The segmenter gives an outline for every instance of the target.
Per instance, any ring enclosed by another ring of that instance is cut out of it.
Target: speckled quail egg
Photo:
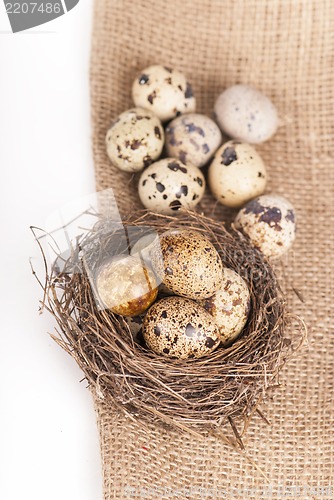
[[[142,107],[150,110],[155,113],[161,121],[167,121],[181,114],[187,113],[195,111],[196,103],[191,86],[187,81],[185,76],[180,72],[171,68],[159,65],[154,65],[144,69],[133,82],[132,91],[133,100],[136,106]]]
[[[205,179],[200,169],[191,165],[185,165],[179,160],[172,158],[167,158],[156,162],[143,171],[139,180],[138,190],[140,199],[143,205],[147,208],[157,213],[172,215],[176,212],[183,208],[190,210],[194,209],[203,196],[205,189]]]
[[[147,110],[139,108],[134,108],[120,114],[108,130],[106,137],[106,141],[107,153],[112,163],[121,170],[129,172],[138,172],[150,164],[159,157],[162,151],[164,143],[164,131],[160,121],[153,113]]]
[[[279,258],[290,248],[295,238],[295,233],[296,229],[295,222],[295,210],[291,203],[283,197],[273,194],[266,194],[248,202],[239,212],[235,220],[235,226],[246,234],[250,239],[253,245],[262,251],[265,256],[273,258]]]
[[[223,281],[219,290],[211,297],[201,302],[203,306],[213,317],[219,329],[219,336],[223,346],[228,346],[236,339],[244,327],[247,321],[250,309],[250,293],[247,285],[241,276],[231,269],[223,268]]]
[[[191,164],[198,167],[204,166],[212,157],[222,142],[222,135],[219,128],[213,120],[204,115],[192,113],[175,118],[169,123],[165,132],[165,142],[167,155],[173,157],[180,159],[184,164]]]
[[[269,139],[277,130],[279,121],[277,111],[270,99],[262,93],[252,87],[241,84],[229,87],[216,100],[214,108],[215,114],[219,125],[224,132],[230,137],[246,142],[256,144],[261,143]]]
[[[168,289],[178,295],[193,299],[202,299],[210,297],[220,288],[223,279],[222,272],[222,261],[216,249],[209,239],[199,232],[191,230],[184,230],[176,233],[170,232],[164,233],[160,238],[160,244],[156,253],[153,249],[151,255],[152,268]]]
[[[148,347],[157,353],[162,355],[181,359],[194,358],[199,358],[208,354],[214,350],[219,344],[218,329],[212,316],[201,306],[191,300],[181,297],[174,296],[162,299],[154,304],[149,310],[145,316],[143,324],[143,337]]]
[[[267,175],[265,166],[260,156],[252,145],[233,140],[223,144],[216,153],[208,171],[208,183],[211,191],[215,197],[221,204],[231,207],[239,207],[251,199],[263,193],[265,189],[267,181]]]
[[[114,257],[104,264],[98,271],[95,283],[97,292],[104,306],[109,309],[114,313],[126,316],[137,316],[144,312],[153,303],[157,296],[158,291],[156,277],[152,270],[148,266],[144,266],[140,259],[132,256],[123,255]]]

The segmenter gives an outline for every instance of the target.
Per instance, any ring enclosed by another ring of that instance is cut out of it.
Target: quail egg
[[[288,251],[294,241],[296,228],[295,221],[295,210],[291,203],[283,197],[273,194],[266,194],[248,202],[239,212],[235,220],[235,226],[246,234],[250,239],[253,245],[262,251],[265,256],[273,258],[278,258]]]
[[[181,297],[174,296],[162,299],[154,304],[149,310],[145,316],[143,323],[143,337],[148,347],[157,353],[162,355],[181,359],[194,358],[199,358],[208,354],[218,347],[220,342],[218,334],[218,329],[212,316],[201,306],[191,300]]]
[[[107,262],[99,269],[96,279],[96,290],[104,306],[109,309],[114,313],[126,316],[137,316],[144,312],[153,303],[157,296],[158,291],[158,287],[155,275],[152,270],[148,266],[144,266],[140,259],[132,256],[121,255],[113,258]]]
[[[171,232],[167,232],[162,235],[160,239],[160,244],[156,253],[153,249],[151,255],[153,269],[157,275],[170,291],[177,295],[183,296],[192,299],[202,299],[210,297],[220,288],[223,279],[222,272],[222,261],[214,245],[204,236],[199,232],[191,230],[184,230],[176,233]]]
[[[219,128],[213,120],[204,115],[192,113],[175,118],[168,125],[165,132],[166,142],[165,140],[167,155],[173,157],[180,159],[185,164],[189,163],[195,166],[200,167],[204,166],[212,157],[222,142],[222,135]]]
[[[220,203],[226,206],[233,207],[239,207],[251,199],[263,193],[265,189],[267,181],[267,175],[265,166],[260,156],[254,148],[249,144],[233,140],[226,143],[217,151],[208,171],[208,182],[211,192]]]
[[[191,165],[185,165],[179,160],[172,158],[165,158],[154,163],[144,170],[139,180],[138,190],[140,199],[143,205],[147,208],[157,213],[172,215],[176,212],[183,208],[190,210],[194,209],[203,196],[205,189],[205,179],[200,169]]]
[[[144,69],[139,76],[138,75],[133,84],[132,89],[132,94],[135,105],[152,111],[163,122],[171,119],[181,114],[193,112],[195,111],[196,104],[191,85],[187,81],[185,76],[180,72],[174,69],[164,66],[158,65],[154,65]]]
[[[159,119],[153,113],[148,110],[138,108],[134,108],[122,113],[113,123],[109,129],[106,136],[106,141],[107,153],[112,163],[121,170],[129,172],[138,172],[150,164],[159,157],[162,151],[164,143],[164,131]]]
[[[244,327],[247,321],[250,308],[250,293],[247,285],[241,276],[231,269],[223,268],[223,281],[219,290],[211,297],[201,302],[203,306],[213,317],[219,329],[219,336],[223,346],[228,346],[236,339]]]
[[[219,125],[223,131],[230,137],[246,142],[256,144],[261,143],[269,139],[276,131],[278,127],[278,116],[276,108],[267,96],[252,87],[243,84],[239,84],[230,87],[223,92],[216,100],[214,108],[215,114]]]

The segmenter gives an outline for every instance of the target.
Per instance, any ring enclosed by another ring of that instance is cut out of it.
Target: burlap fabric
[[[334,222],[333,208],[334,180],[333,152],[334,148],[334,3],[329,0],[121,0],[96,0],[91,63],[91,86],[94,154],[98,189],[114,187],[121,210],[125,212],[138,206],[135,183],[129,176],[112,168],[105,154],[104,138],[109,123],[115,115],[131,106],[130,90],[132,80],[138,71],[155,62],[177,67],[186,73],[193,84],[200,112],[211,113],[216,96],[227,86],[239,82],[251,84],[268,94],[278,107],[282,123],[277,136],[259,148],[270,170],[270,189],[289,197],[298,211],[298,236],[294,249],[286,259],[283,270],[290,308],[305,319],[309,327],[309,345],[282,371],[280,387],[265,406],[272,425],[268,426],[258,417],[254,418],[246,440],[249,453],[269,478],[267,483],[260,472],[232,450],[212,438],[202,440],[154,427],[143,429],[137,422],[116,414],[95,398],[101,437],[105,499],[147,498],[151,499],[180,498],[334,498],[333,382],[334,378],[333,276]],[[201,205],[207,214],[223,217],[225,212],[214,205],[210,196]],[[293,287],[303,296],[304,302],[294,293]]]

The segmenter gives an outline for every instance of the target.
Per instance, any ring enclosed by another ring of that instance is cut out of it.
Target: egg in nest
[[[132,256],[120,255],[111,259],[102,265],[99,270],[95,281],[97,293],[103,305],[114,313],[126,316],[137,316],[144,312],[153,303],[157,296],[158,290],[158,286],[155,275],[152,270],[147,266],[138,258]]]
[[[197,300],[211,297],[220,287],[223,279],[222,272],[222,262],[219,254],[211,241],[198,231],[190,230],[178,230],[164,233],[160,238],[159,245],[151,250],[152,267],[157,275],[170,291],[175,294]]]
[[[213,317],[219,329],[219,336],[223,346],[228,346],[237,338],[243,329],[247,321],[250,309],[250,294],[249,289],[244,279],[236,272],[228,268],[223,268],[223,280],[220,289],[211,297],[201,302],[201,304]]]
[[[143,323],[143,337],[148,347],[157,353],[168,357],[172,357],[180,359],[195,358],[199,358],[208,354],[218,347],[220,340],[218,334],[218,329],[213,318],[203,307],[191,300],[181,297],[174,296],[162,299],[154,304],[146,314]]]

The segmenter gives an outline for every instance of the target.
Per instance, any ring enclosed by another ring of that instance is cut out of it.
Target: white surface
[[[92,192],[94,188],[90,135],[89,82],[88,78],[92,0],[83,0],[67,14],[45,25],[23,33],[11,34],[3,3],[0,4],[0,155],[1,181],[0,185],[1,225],[1,303],[0,424],[0,500],[100,500],[102,496],[100,455],[94,410],[89,392],[81,381],[82,374],[70,357],[57,346],[47,334],[53,330],[54,322],[47,314],[39,316],[37,306],[42,294],[32,276],[29,264],[30,256],[36,268],[40,268],[40,255],[29,229],[30,224],[44,226],[46,216],[64,203],[84,194]]]

